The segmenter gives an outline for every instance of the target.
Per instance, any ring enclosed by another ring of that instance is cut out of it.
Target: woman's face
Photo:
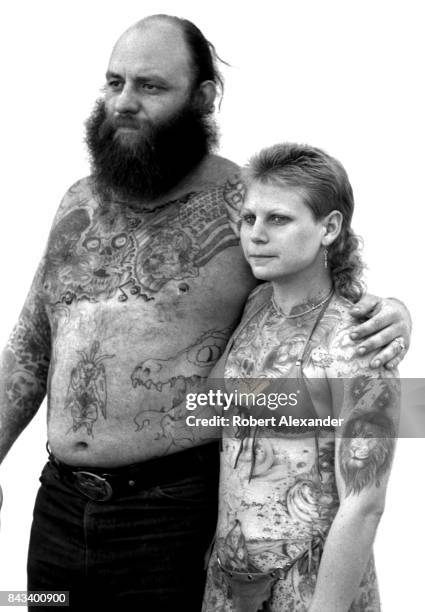
[[[323,221],[315,219],[311,210],[304,202],[301,190],[291,187],[269,184],[253,183],[248,190],[241,212],[242,221],[241,228],[241,242],[244,254],[253,271],[255,277],[263,280],[274,281],[288,279],[300,274],[309,276],[324,266],[321,242],[325,232]]]

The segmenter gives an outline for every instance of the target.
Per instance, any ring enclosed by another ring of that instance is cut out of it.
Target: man
[[[138,23],[122,35],[113,50],[107,72],[104,100],[98,103],[86,129],[93,168],[92,176],[73,185],[65,196],[54,221],[48,245],[15,330],[2,357],[0,456],[1,460],[37,410],[47,391],[50,459],[41,476],[42,485],[37,498],[29,552],[29,590],[69,590],[72,609],[113,599],[118,603],[144,605],[146,610],[200,609],[204,579],[203,557],[215,527],[217,477],[215,444],[206,444],[204,432],[186,426],[185,395],[197,390],[222,351],[255,282],[241,254],[235,234],[242,191],[236,164],[211,154],[216,134],[211,116],[217,87],[221,84],[211,47],[193,24],[173,17],[153,16]],[[357,328],[358,339],[374,330],[380,333],[360,345],[366,350],[388,345],[379,356],[383,363],[397,357],[409,338],[408,316],[403,306],[386,301],[378,303],[379,315]],[[376,306],[370,297],[359,306],[359,317]]]

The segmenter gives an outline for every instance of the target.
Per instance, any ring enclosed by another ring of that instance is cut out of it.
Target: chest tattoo
[[[239,243],[230,226],[224,204],[222,187],[198,193],[192,192],[153,211],[138,212],[131,209],[103,213],[84,208],[74,209],[61,219],[51,233],[46,258],[46,269],[43,286],[48,302],[55,304],[61,303],[69,304],[76,300],[86,299],[93,302],[115,298],[124,302],[132,295],[146,300],[154,299],[157,292],[170,281],[180,281],[197,277],[200,269],[221,251]]]

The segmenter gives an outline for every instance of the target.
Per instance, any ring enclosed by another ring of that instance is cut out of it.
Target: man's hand
[[[412,324],[409,312],[403,303],[394,298],[383,299],[367,294],[352,308],[351,313],[355,318],[367,318],[367,321],[352,328],[350,336],[354,341],[366,339],[360,343],[357,349],[358,354],[364,354],[381,349],[379,353],[374,357],[370,364],[371,368],[377,368],[383,365],[389,369],[395,368],[401,361],[409,348]]]

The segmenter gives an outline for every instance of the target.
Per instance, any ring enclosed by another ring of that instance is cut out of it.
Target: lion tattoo
[[[344,431],[344,437],[341,441],[339,455],[341,472],[347,488],[347,495],[360,493],[366,487],[374,483],[378,487],[383,476],[390,467],[395,444],[395,429],[391,420],[386,416],[382,414],[371,413],[354,418],[349,421]]]

